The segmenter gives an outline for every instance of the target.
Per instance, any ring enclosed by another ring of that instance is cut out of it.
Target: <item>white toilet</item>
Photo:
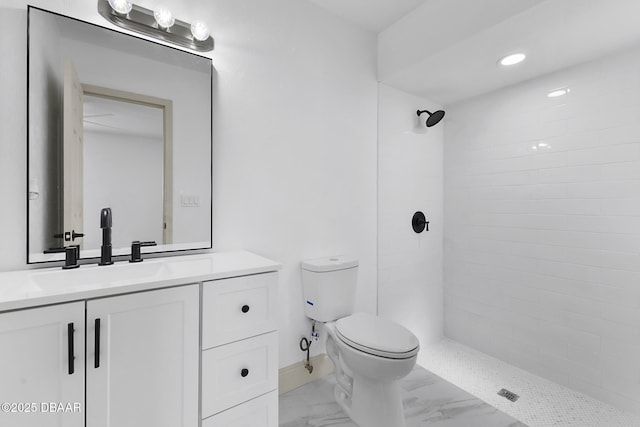
[[[321,323],[327,335],[327,353],[335,365],[337,382],[334,392],[335,399],[353,421],[361,427],[405,427],[405,422],[398,380],[407,375],[415,365],[419,348],[419,342],[415,335],[401,325],[374,315],[363,313],[352,314],[354,307],[358,265],[357,259],[343,256],[302,261],[302,277],[306,316]]]

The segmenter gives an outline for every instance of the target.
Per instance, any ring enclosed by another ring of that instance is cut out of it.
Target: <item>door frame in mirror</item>
[[[163,115],[163,210],[163,240],[162,244],[169,244],[173,243],[173,103],[171,100],[130,92],[97,86],[82,83],[83,94],[107,99],[122,102],[132,103],[149,107],[162,109]]]

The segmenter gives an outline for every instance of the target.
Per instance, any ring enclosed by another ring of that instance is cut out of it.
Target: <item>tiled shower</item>
[[[449,113],[444,136],[444,269],[445,333],[448,337],[541,376],[632,412],[640,411],[640,216],[640,50],[635,48],[447,107]],[[564,96],[550,97],[549,93],[561,89],[567,92]]]

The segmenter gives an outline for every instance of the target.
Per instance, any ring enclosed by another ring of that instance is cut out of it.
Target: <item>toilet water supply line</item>
[[[299,347],[301,351],[306,352],[306,359],[304,367],[305,367],[310,375],[313,371],[313,366],[310,362],[310,349],[312,342],[306,337],[302,337],[299,343]],[[314,341],[318,341],[319,337],[318,333],[315,329],[315,324],[316,324],[315,320],[312,322],[311,337]]]

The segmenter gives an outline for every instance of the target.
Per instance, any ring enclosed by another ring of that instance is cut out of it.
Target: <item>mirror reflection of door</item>
[[[97,231],[86,234],[85,241],[88,247],[99,247],[101,243],[99,229],[99,213],[102,208],[111,207],[113,214],[113,247],[128,247],[133,240],[154,241],[160,244],[172,243],[171,113],[171,101],[84,84],[83,88],[84,96],[84,164],[83,173],[86,187],[93,190],[84,194],[85,229]]]
[[[62,149],[63,167],[63,235],[64,246],[77,245],[82,245],[82,237],[77,235],[83,234],[83,90],[74,66],[70,60],[65,60],[64,65],[64,80],[63,141]]]

